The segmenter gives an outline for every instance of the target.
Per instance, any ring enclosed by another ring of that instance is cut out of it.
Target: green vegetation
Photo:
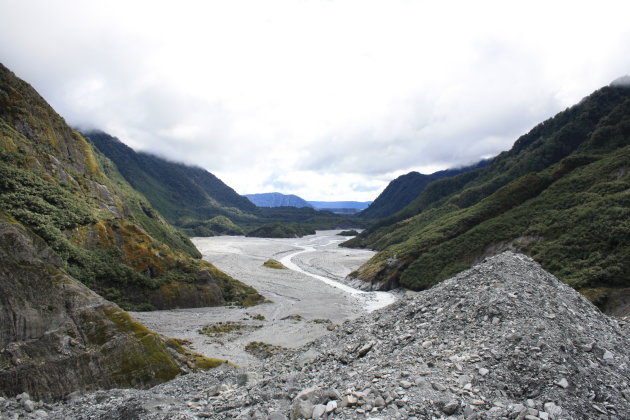
[[[278,261],[274,259],[269,259],[262,265],[269,268],[278,269],[287,269],[283,264]]]
[[[181,221],[181,231],[191,236],[206,237],[221,235],[239,236],[244,235],[244,231],[225,216],[220,215],[204,221],[196,220]]]
[[[352,275],[365,280],[384,282],[391,287],[399,285],[416,290],[424,289],[468,267],[486,256],[508,249],[517,249],[530,255],[546,269],[575,288],[590,290],[584,294],[601,303],[618,287],[627,287],[630,276],[630,139],[630,89],[621,87],[605,87],[571,108],[536,127],[517,141],[512,149],[497,156],[487,167],[430,183],[413,202],[393,216],[379,221],[357,237],[345,243],[349,246],[367,246],[381,251]]]
[[[266,343],[257,341],[252,341],[245,346],[245,351],[246,351],[258,358],[263,359],[270,357],[283,351],[287,351],[287,348]]]
[[[232,363],[227,360],[213,358],[209,358],[199,354],[196,354],[193,358],[193,365],[196,369],[205,370],[212,369],[217,367],[225,363],[234,366]]]
[[[318,211],[310,208],[276,207],[274,208],[261,208],[257,209],[257,219],[248,221],[241,223],[248,236],[269,237],[300,237],[305,235],[314,234],[316,230],[325,230],[355,228],[366,228],[367,222],[358,219],[341,217],[328,211]],[[264,236],[266,235],[280,235],[278,236]]]
[[[198,333],[214,338],[224,335],[233,333],[237,334],[241,334],[246,331],[251,330],[263,327],[260,325],[246,324],[235,322],[227,321],[225,322],[220,322],[204,326],[202,329],[198,330]]]
[[[191,340],[178,338],[171,338],[170,340],[175,344],[181,346],[188,346],[193,344]]]
[[[131,187],[121,175],[114,163],[99,152],[95,150],[94,154],[100,168],[107,179],[115,184],[114,189],[118,190],[124,199],[124,203],[128,206],[132,217],[152,238],[167,245],[172,249],[181,251],[189,255],[194,258],[201,258],[201,254],[187,237],[167,222],[157,210],[155,210],[145,197],[137,191]]]
[[[293,314],[284,317],[280,319],[283,320],[291,320],[297,322],[299,322],[303,320],[303,317],[299,314]]]
[[[244,324],[232,322],[221,322],[204,326],[202,329],[198,330],[198,333],[209,336],[209,337],[213,337],[230,333],[242,331],[244,329],[251,328],[251,326]]]
[[[160,378],[156,378],[161,382],[171,379],[182,372],[176,362],[169,354],[165,345],[158,335],[137,322],[133,321],[127,313],[115,307],[104,307],[103,311],[106,319],[116,326],[112,329],[108,323],[99,322],[103,319],[92,313],[85,313],[85,324],[93,324],[93,329],[88,334],[88,340],[93,344],[100,345],[104,358],[116,357],[108,363],[116,367],[112,376],[117,383],[133,386],[139,383],[151,382],[152,369],[159,367]],[[130,346],[123,352],[113,355],[105,344],[115,339],[115,334],[132,334],[139,346]]]
[[[309,321],[316,324],[332,324],[332,321],[328,319],[319,318]]]
[[[209,359],[183,348],[181,344],[166,339],[133,320],[127,312],[101,298],[61,269],[62,260],[45,242],[42,238],[26,228],[15,219],[0,211],[0,259],[2,263],[3,278],[0,282],[0,305],[3,309],[2,322],[5,327],[14,319],[22,319],[33,325],[38,325],[37,331],[26,332],[22,329],[6,328],[3,338],[18,353],[26,356],[20,360],[0,355],[0,365],[3,369],[0,381],[0,388],[6,393],[25,390],[39,398],[61,398],[72,390],[109,387],[152,386],[188,371],[214,366],[220,361]],[[60,352],[57,344],[70,338],[71,352]],[[59,378],[61,382],[51,383],[49,378]],[[95,378],[94,371],[100,372]]]
[[[218,215],[230,216],[255,210],[256,206],[246,198],[241,196],[210,173],[200,168],[176,163],[144,152],[136,152],[115,138],[103,132],[93,131],[84,134],[101,152],[115,163],[123,177],[137,190],[141,192],[170,222],[185,219],[208,220]]]
[[[339,236],[356,236],[360,233],[355,230],[344,230],[346,231],[342,231],[337,234]]]
[[[222,273],[210,264],[200,260],[201,256],[189,239],[166,222],[143,195],[133,189],[110,160],[94,150],[81,135],[67,126],[62,118],[55,113],[31,87],[0,64],[0,179],[0,211],[7,214],[42,238],[60,258],[62,268],[97,292],[127,309],[145,310],[159,308],[218,305],[225,303],[251,305],[264,299],[251,288]]]
[[[208,358],[182,347],[181,343],[174,339],[164,340],[157,334],[132,319],[127,312],[108,304],[90,312],[83,312],[81,322],[90,329],[86,330],[86,338],[92,346],[97,346],[105,358],[106,363],[113,367],[112,378],[121,386],[135,386],[139,384],[161,382],[172,379],[183,372],[175,361],[186,362],[189,368],[203,370],[215,367],[227,361],[218,359]],[[129,343],[136,343],[114,351],[107,345],[113,341],[120,340],[122,336],[129,336],[135,338]]]
[[[252,231],[254,235],[263,236],[268,233],[274,237],[294,237],[312,233],[317,229],[330,229],[352,227],[364,227],[365,222],[344,218],[327,211],[317,211],[311,208],[280,207],[276,208],[258,208],[251,201],[237,193],[212,174],[200,168],[172,162],[162,158],[141,152],[136,152],[115,138],[102,132],[92,131],[84,134],[98,150],[114,162],[122,178],[146,197],[153,207],[184,234],[191,236],[240,235]],[[281,223],[287,226],[273,228],[269,227]]]
[[[411,202],[432,182],[439,179],[453,177],[466,172],[485,167],[489,162],[489,160],[483,160],[476,164],[465,167],[440,171],[427,175],[416,172],[411,172],[401,176],[390,182],[386,188],[367,209],[362,211],[357,216],[366,219],[377,219],[390,216],[401,210]]]
[[[247,233],[248,237],[280,238],[299,238],[307,235],[316,234],[315,230],[300,224],[290,224],[277,222],[264,225]]]

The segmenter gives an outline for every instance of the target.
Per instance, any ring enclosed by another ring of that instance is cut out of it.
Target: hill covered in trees
[[[484,167],[488,164],[489,160],[482,160],[476,164],[455,169],[451,169],[440,171],[427,175],[415,171],[402,175],[390,182],[383,192],[380,194],[368,208],[360,212],[357,216],[369,219],[378,219],[390,216],[402,209],[417,197],[428,184],[436,180],[455,176],[460,174],[466,172]]]
[[[246,198],[241,196],[211,173],[201,168],[170,161],[164,158],[147,153],[135,151],[116,138],[100,131],[84,132],[85,137],[95,145],[97,149],[114,162],[123,177],[136,189],[145,195],[164,216],[173,223],[180,224],[188,218],[204,220],[220,215],[228,217],[253,212],[256,206]]]
[[[530,255],[547,270],[600,303],[620,289],[630,286],[630,107],[630,87],[623,83],[614,83],[595,92],[577,104],[535,127],[516,141],[512,149],[497,156],[486,167],[429,183],[414,200],[394,215],[378,221],[360,235],[346,242],[346,246],[367,247],[381,251],[352,275],[378,288],[402,286],[416,290],[424,289],[466,268],[488,256],[506,249],[515,249]]]
[[[254,290],[222,273],[210,264],[201,260],[200,255],[192,243],[168,223],[142,194],[132,188],[119,173],[110,160],[93,149],[83,136],[66,125],[65,121],[31,87],[5,68],[0,67],[0,213],[5,219],[22,226],[40,237],[61,258],[63,270],[103,296],[127,308],[141,309],[218,305],[228,302],[243,302],[257,295]]]

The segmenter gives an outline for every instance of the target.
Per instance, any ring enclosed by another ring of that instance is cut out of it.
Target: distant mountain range
[[[322,210],[326,210],[334,212],[342,213],[346,212],[347,213],[353,213],[358,212],[367,208],[373,202],[369,201],[364,202],[350,201],[308,201],[315,209]]]
[[[307,201],[298,196],[291,194],[284,194],[276,192],[268,193],[251,194],[243,195],[259,207],[294,207],[298,208],[309,207],[319,210],[323,210],[342,215],[352,215],[368,207],[371,203],[370,201],[366,202],[348,201]]]
[[[249,194],[243,195],[258,207],[294,207],[298,208],[309,207],[314,207],[306,201],[296,195],[290,194],[284,194],[276,192],[267,193]]]
[[[261,195],[278,204],[285,203],[283,207],[273,206],[259,207],[246,197],[240,195],[214,175],[205,169],[171,161],[159,156],[133,150],[118,139],[101,131],[91,131],[82,133],[98,150],[114,162],[118,171],[135,189],[143,193],[153,207],[171,223],[190,236],[239,235],[247,234],[262,235],[270,231],[275,235],[281,235],[283,231],[288,238],[318,229],[328,229],[354,226],[342,220],[337,216],[315,210],[307,203],[305,207],[287,206],[288,202],[297,203],[298,197],[291,198],[280,194]],[[285,223],[290,224],[283,229],[278,229],[277,223]]]

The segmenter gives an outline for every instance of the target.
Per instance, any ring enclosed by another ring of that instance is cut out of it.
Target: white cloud
[[[94,126],[115,135],[133,147],[205,167],[241,193],[277,191],[302,195],[308,199],[372,199],[395,176],[411,170],[429,171],[471,162],[508,148],[521,133],[630,70],[630,29],[627,24],[630,6],[626,1],[581,2],[419,1],[391,0],[179,1],[5,1],[0,3],[0,56],[5,64],[34,86],[70,123]]]

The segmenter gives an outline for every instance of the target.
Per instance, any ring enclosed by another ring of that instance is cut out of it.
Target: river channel
[[[180,309],[173,310],[132,313],[136,318],[152,329],[167,336],[188,340],[192,349],[210,357],[226,359],[244,367],[252,366],[261,361],[244,350],[247,343],[257,341],[283,347],[295,348],[305,344],[325,334],[336,325],[392,303],[396,299],[393,294],[386,292],[366,292],[355,289],[341,282],[345,277],[373,255],[373,251],[342,248],[337,245],[346,239],[336,235],[340,231],[320,231],[316,234],[297,239],[276,239],[223,236],[206,238],[193,238],[193,242],[201,252],[204,258],[226,273],[256,288],[269,302],[248,308],[226,307]],[[228,334],[209,336],[198,333],[204,326],[214,325],[220,322],[239,323],[243,327]],[[270,257],[281,261],[288,269],[273,269],[262,266]]]

